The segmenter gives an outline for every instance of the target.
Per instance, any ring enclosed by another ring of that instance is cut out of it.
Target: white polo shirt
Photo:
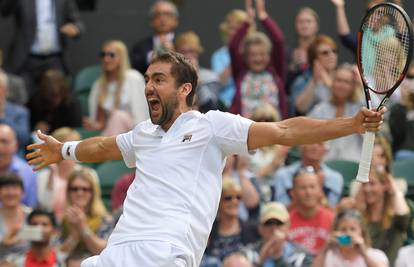
[[[224,160],[227,155],[248,153],[247,143],[248,131],[252,121],[236,115],[215,111],[211,111],[206,114],[202,114],[197,111],[190,111],[180,115],[167,132],[157,125],[152,124],[150,120],[138,124],[132,131],[117,136],[117,144],[121,151],[125,162],[128,167],[136,167],[136,177],[129,189],[124,204],[124,211],[109,240],[108,246],[129,241],[156,240],[168,242],[192,255],[190,266],[199,266],[218,207],[221,191],[221,183]]]

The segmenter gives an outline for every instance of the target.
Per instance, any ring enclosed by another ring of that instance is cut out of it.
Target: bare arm
[[[116,136],[109,137],[96,137],[85,139],[79,143],[76,149],[76,158],[82,162],[100,162],[108,160],[118,160],[122,159],[121,153],[116,143]],[[64,145],[51,136],[46,135],[38,131],[38,137],[44,142],[39,144],[32,144],[27,147],[28,150],[37,150],[26,155],[30,165],[36,165],[33,170],[38,170],[44,167],[62,160],[61,150]]]
[[[313,77],[307,84],[303,91],[298,95],[295,101],[295,105],[296,109],[297,110],[302,113],[307,113],[312,103],[314,98],[314,94],[316,86],[316,82]]]
[[[328,140],[356,133],[363,133],[366,131],[378,131],[382,121],[382,114],[387,110],[383,109],[378,112],[371,111],[363,107],[354,117],[343,118],[339,118],[328,120],[322,120],[303,117],[297,117],[274,123],[261,122],[253,123],[249,129],[248,138],[248,147],[250,151],[260,147],[276,144],[291,146],[299,144],[306,144],[319,143]]]
[[[331,2],[335,5],[336,9],[336,15],[337,31],[339,35],[346,35],[350,33],[351,32],[350,29],[345,10],[345,4],[344,0],[331,0]]]

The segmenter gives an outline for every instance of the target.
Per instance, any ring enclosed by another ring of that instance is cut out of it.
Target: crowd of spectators
[[[230,10],[217,27],[224,43],[211,56],[211,66],[200,66],[199,58],[204,51],[200,35],[192,28],[178,34],[179,10],[172,1],[156,0],[148,10],[152,34],[131,45],[131,50],[122,40],[106,40],[100,50],[101,72],[89,89],[88,110],[83,112],[80,99],[73,89],[73,74],[68,72],[66,50],[67,38],[78,38],[87,30],[74,0],[0,0],[0,16],[13,16],[17,22],[11,51],[4,51],[6,62],[0,72],[0,266],[59,266],[78,267],[83,258],[101,253],[122,211],[123,200],[134,178],[134,170],[114,179],[111,199],[102,199],[100,179],[94,167],[65,160],[35,173],[24,159],[26,144],[38,141],[33,133],[38,129],[62,142],[80,140],[83,132],[105,135],[114,135],[131,130],[136,124],[149,118],[146,100],[144,75],[153,55],[173,49],[188,58],[198,71],[199,80],[193,107],[203,113],[217,109],[238,114],[259,122],[274,122],[294,116],[306,116],[327,119],[354,115],[365,103],[357,68],[353,62],[339,62],[339,46],[333,37],[320,32],[319,25],[324,20],[311,7],[300,7],[294,19],[297,40],[294,47],[288,47],[283,29],[267,10],[265,0],[245,0],[245,9]],[[356,134],[324,143],[302,145],[298,147],[272,146],[259,149],[248,157],[232,156],[226,159],[222,179],[222,192],[217,214],[202,262],[201,267],[343,266],[362,267],[413,266],[414,199],[406,198],[407,184],[404,178],[394,177],[392,170],[393,160],[414,160],[414,66],[411,67],[397,94],[391,101],[385,124],[376,140],[369,182],[363,185],[345,180],[342,173],[327,163],[335,161],[359,162],[363,136]],[[356,52],[356,36],[349,27],[344,0],[329,0],[335,10],[338,35],[343,45]],[[367,8],[386,0],[369,0]],[[401,6],[402,1],[392,1]]]

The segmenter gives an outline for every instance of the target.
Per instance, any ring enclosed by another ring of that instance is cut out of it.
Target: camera
[[[339,235],[341,236],[337,236],[336,241],[337,239],[338,244],[342,246],[347,246],[351,244],[352,242],[352,237],[348,235]]]

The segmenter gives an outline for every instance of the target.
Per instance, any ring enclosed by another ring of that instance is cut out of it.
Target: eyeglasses
[[[336,55],[338,51],[336,50],[338,49],[326,49],[328,50],[323,50],[318,52],[319,55],[326,56],[330,54],[332,54]]]
[[[87,187],[80,187],[72,186],[74,187],[69,187],[69,191],[72,192],[77,192],[88,193],[92,191],[91,188]]]
[[[267,220],[265,223],[264,221],[264,225],[268,227],[272,226],[276,226],[278,227],[284,225],[285,223],[279,220],[275,219],[271,219]]]
[[[166,17],[170,18],[175,17],[176,17],[176,13],[172,12],[154,12],[152,15],[153,18]]]
[[[230,195],[228,196],[223,196],[223,200],[228,202],[234,200],[232,199],[237,199],[239,201],[241,200],[241,196],[239,195],[233,195],[235,196]]]
[[[114,59],[116,57],[116,53],[112,52],[108,51],[110,52],[101,51],[99,54],[99,57],[102,59],[106,57],[107,56],[112,59]]]
[[[407,74],[406,77],[406,79],[414,79],[414,74]]]

